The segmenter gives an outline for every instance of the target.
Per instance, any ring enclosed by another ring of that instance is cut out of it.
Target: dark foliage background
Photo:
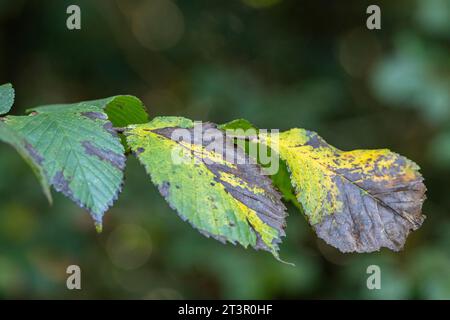
[[[15,115],[34,105],[94,99],[124,93],[142,97],[151,115],[181,115],[195,119],[223,122],[237,118],[247,118],[260,127],[284,129],[302,127],[317,131],[330,143],[342,149],[387,147],[416,161],[422,168],[428,190],[424,211],[428,217],[422,228],[409,237],[404,252],[394,253],[386,250],[370,254],[342,254],[318,240],[296,209],[289,206],[288,229],[281,253],[283,259],[296,263],[296,267],[280,264],[268,254],[221,244],[203,237],[176,216],[160,196],[135,159],[129,157],[124,190],[115,207],[106,214],[104,232],[97,235],[89,215],[62,196],[55,194],[54,206],[49,206],[29,168],[7,145],[0,145],[0,298],[407,298],[450,298],[450,51],[450,0],[376,1],[382,8],[382,31],[368,31],[365,26],[367,1],[304,1],[282,0],[194,1],[155,0],[149,1],[46,1],[0,0],[0,83],[13,82],[17,93]],[[67,291],[65,269],[70,263],[82,267],[82,291]],[[82,11],[82,31],[69,31],[66,27],[66,9],[69,4],[79,4]],[[382,272],[382,289],[371,291],[366,288],[366,267],[371,264],[380,265]]]

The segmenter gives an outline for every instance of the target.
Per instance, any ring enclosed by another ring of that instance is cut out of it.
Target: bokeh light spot
[[[132,15],[132,30],[134,35],[141,45],[151,50],[158,51],[166,50],[176,45],[184,33],[184,20],[182,12],[179,9],[172,1],[166,0],[156,0],[154,1],[147,1],[138,6]]]
[[[341,38],[339,45],[339,60],[341,65],[348,74],[354,77],[364,77],[370,70],[370,68],[379,56],[381,51],[381,46],[377,38],[371,32],[357,28],[347,33]]]
[[[130,270],[136,269],[144,265],[151,255],[152,249],[152,241],[147,231],[138,225],[129,224],[125,224],[116,228],[109,237],[107,243],[107,251],[113,264],[121,269]]]

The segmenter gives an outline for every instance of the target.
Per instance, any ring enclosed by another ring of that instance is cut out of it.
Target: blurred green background
[[[422,228],[411,234],[403,251],[398,254],[387,250],[369,254],[342,254],[318,239],[296,209],[289,205],[287,237],[281,247],[282,259],[295,263],[296,267],[281,264],[269,254],[222,244],[202,236],[181,220],[166,204],[135,159],[130,157],[127,162],[125,187],[115,206],[106,214],[103,234],[97,234],[89,215],[60,194],[54,194],[54,206],[49,206],[29,168],[8,145],[0,144],[0,298],[136,298],[140,299],[191,298],[329,298],[450,299],[450,0],[360,1],[296,1],[290,0],[184,1],[178,0],[46,1],[0,0],[0,83],[12,82],[17,90],[16,106],[11,113],[17,114],[34,105],[95,99],[123,93],[136,95],[144,101],[151,115],[182,115],[193,119],[223,122],[238,118],[247,118],[259,127],[284,129],[302,127],[316,131],[330,143],[342,149],[387,147],[416,161],[421,167],[428,190],[424,210],[427,218]],[[365,26],[367,5],[374,3],[381,5],[382,30],[369,31]],[[81,5],[82,30],[69,32],[66,27],[66,7],[71,4]],[[82,291],[66,290],[66,266],[78,264],[82,271]],[[380,265],[382,273],[382,290],[366,289],[366,267],[372,264]]]

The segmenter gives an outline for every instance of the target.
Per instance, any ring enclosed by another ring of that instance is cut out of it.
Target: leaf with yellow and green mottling
[[[386,149],[378,150],[357,150],[345,152],[331,146],[315,133],[301,129],[292,129],[279,135],[279,154],[286,162],[291,173],[291,181],[295,188],[297,198],[302,205],[310,223],[320,237],[343,252],[372,252],[384,247],[397,251],[402,248],[410,231],[420,227],[425,217],[421,213],[422,204],[425,198],[425,188],[418,166],[408,159]]]
[[[174,117],[158,117],[149,123],[130,126],[126,132],[127,142],[145,168],[154,183],[173,209],[175,209],[183,219],[188,221],[203,234],[224,242],[238,243],[246,247],[250,246],[272,252],[278,258],[278,246],[284,233],[286,212],[279,193],[272,187],[270,179],[262,174],[261,169],[258,165],[252,164],[246,153],[229,141],[217,144],[221,148],[210,148],[211,142],[224,140],[224,132],[217,129],[216,125],[209,123],[200,124],[184,118]]]

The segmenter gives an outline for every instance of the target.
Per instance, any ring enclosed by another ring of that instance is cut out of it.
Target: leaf
[[[130,97],[114,97],[111,98],[65,105],[53,105],[34,108],[30,116],[10,116],[5,118],[5,123],[24,137],[33,148],[43,159],[41,163],[49,182],[58,192],[62,192],[80,206],[88,210],[96,223],[96,227],[101,230],[103,214],[112,204],[116,200],[121,189],[125,164],[124,149],[116,133],[112,128],[112,124],[107,118],[106,110],[116,110],[123,118],[112,116],[116,123],[124,124],[131,120],[133,109],[127,116],[127,100],[135,109],[137,100]],[[107,103],[115,103],[114,107],[110,107]]]
[[[421,213],[422,204],[425,198],[425,187],[417,165],[408,159],[386,149],[378,150],[356,150],[347,152],[341,151],[331,146],[315,133],[301,129],[292,129],[279,135],[279,155],[286,161],[291,172],[291,180],[295,188],[297,198],[302,205],[310,223],[314,228],[319,237],[343,252],[372,252],[384,247],[397,251],[402,248],[410,231],[420,227],[425,217]]]
[[[72,104],[58,105],[48,105],[39,107],[40,111],[61,111],[60,108],[70,108],[81,109],[85,107],[89,109],[99,109],[97,111],[102,111],[107,114],[109,120],[114,127],[124,127],[131,124],[139,124],[148,122],[148,115],[144,106],[140,99],[134,96],[128,95],[120,95],[101,99],[81,102]],[[33,108],[26,111],[31,112],[37,108]]]
[[[295,196],[293,187],[290,180],[290,174],[288,171],[286,163],[284,160],[280,159],[279,162],[279,169],[276,174],[272,175],[271,176],[272,181],[275,186],[281,193],[285,201],[289,201],[293,203],[298,209],[302,210],[301,206],[298,202],[296,196]],[[218,126],[218,129],[227,130],[231,135],[233,130],[243,130],[244,132],[241,131],[237,136],[242,135],[241,139],[242,138],[254,136],[254,132],[259,133],[259,129],[247,120],[243,119],[237,119]],[[246,139],[245,150],[248,154],[249,144],[259,144],[260,140],[250,139]],[[260,160],[258,156],[257,158],[258,164],[264,166]],[[271,150],[269,147],[268,151],[270,154]]]
[[[52,203],[52,199],[49,184],[44,170],[42,166],[43,159],[41,155],[22,137],[10,127],[1,121],[0,122],[0,140],[4,142],[9,144],[16,149],[16,150],[29,165],[37,177],[49,202]]]
[[[303,210],[296,197],[294,188],[291,183],[289,170],[285,161],[280,159],[279,164],[279,169],[277,173],[271,176],[273,183],[278,189],[282,193],[284,201],[289,201],[293,203],[299,210],[303,211]]]
[[[88,104],[102,108],[108,116],[109,121],[111,121],[114,127],[125,127],[131,124],[139,124],[146,123],[149,121],[147,112],[141,100],[134,96],[128,95],[120,95],[103,99],[84,102]]]
[[[231,130],[240,129],[244,130],[253,129],[258,130],[254,125],[247,120],[243,119],[236,119],[224,124],[218,126],[218,129],[225,130]]]
[[[7,83],[0,86],[0,115],[2,115],[8,113],[13,105],[15,96],[14,90],[11,84]]]
[[[251,163],[243,151],[228,141],[224,143],[222,152],[207,147],[210,143],[205,134],[221,139],[225,136],[223,131],[218,130],[214,124],[209,123],[201,125],[185,118],[171,117],[159,117],[146,124],[130,126],[126,133],[128,144],[146,169],[154,183],[173,209],[177,210],[182,219],[188,221],[203,234],[224,242],[238,243],[245,247],[251,246],[255,248],[269,251],[278,258],[278,246],[284,233],[286,212],[284,206],[280,200],[281,196],[272,186],[269,178],[261,174],[261,168]],[[180,132],[181,127],[189,137],[180,141],[171,135]],[[233,155],[237,161],[227,161],[227,152]],[[177,156],[184,161],[173,161]],[[204,137],[201,142],[199,137]]]

